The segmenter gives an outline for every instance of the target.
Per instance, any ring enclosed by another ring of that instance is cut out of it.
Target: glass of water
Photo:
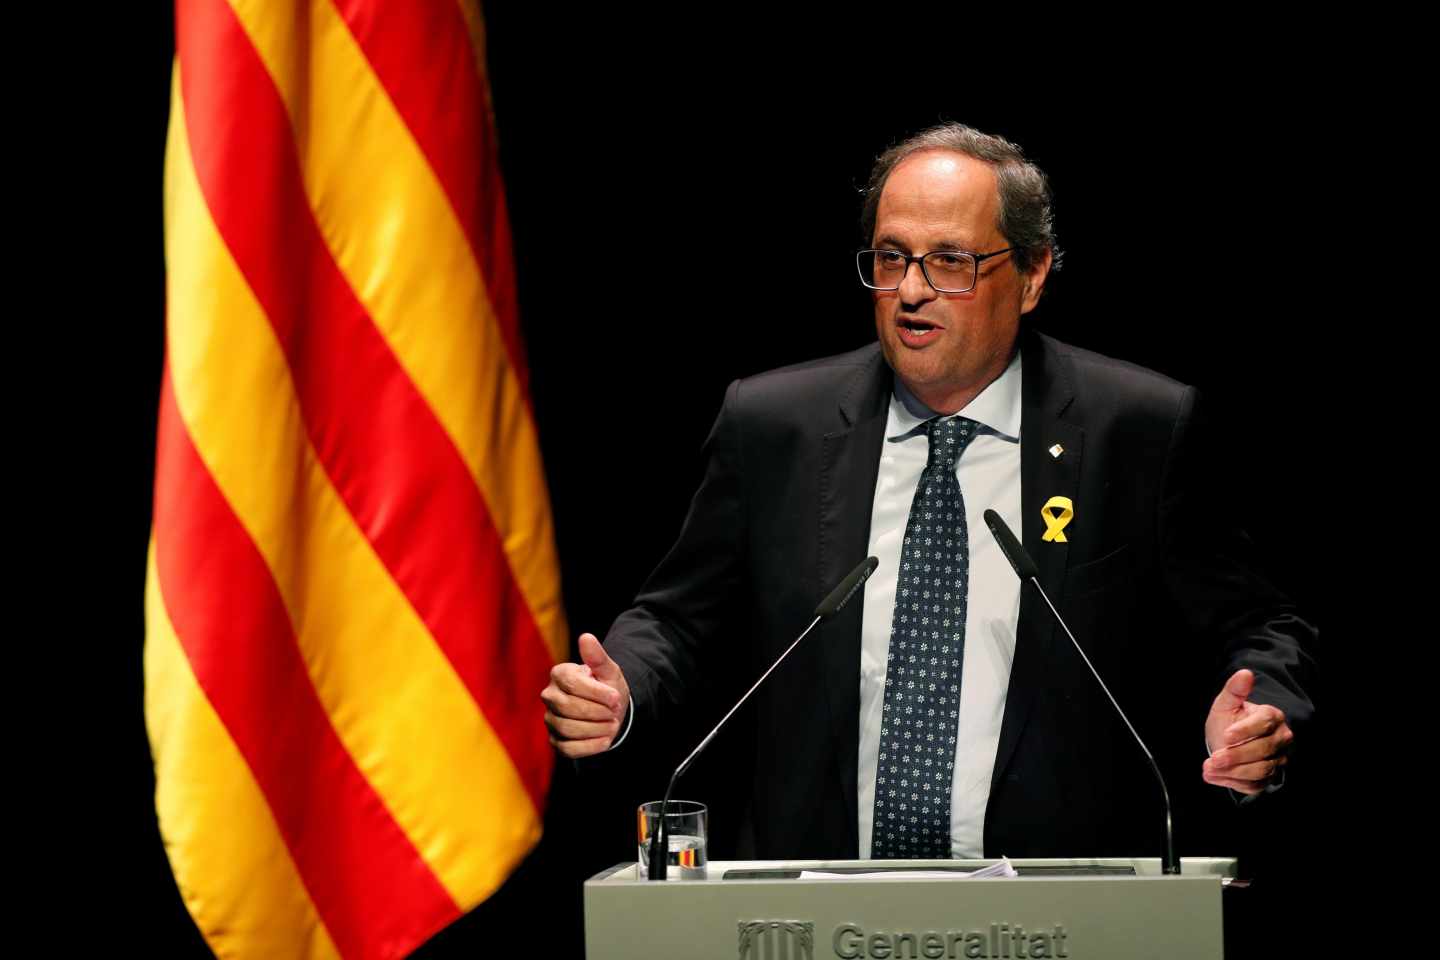
[[[666,876],[667,880],[705,879],[707,875],[707,829],[708,811],[704,804],[695,801],[671,800],[668,805],[666,819],[669,852]],[[641,804],[637,812],[638,878],[648,879],[651,842],[658,831],[661,801]]]

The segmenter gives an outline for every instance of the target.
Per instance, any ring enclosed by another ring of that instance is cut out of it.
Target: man
[[[582,758],[662,727],[693,695],[702,650],[743,638],[756,673],[790,643],[819,598],[865,555],[881,560],[862,597],[818,630],[755,697],[754,779],[741,853],[765,857],[1112,855],[1159,852],[1159,798],[1133,742],[1033,590],[1022,590],[979,517],[992,507],[1020,534],[1047,590],[1140,730],[1171,730],[1197,685],[1209,702],[1183,717],[1185,736],[1160,742],[1167,757],[1196,757],[1186,773],[1250,799],[1279,785],[1291,741],[1313,711],[1303,690],[1313,666],[1304,648],[1313,632],[1255,569],[1248,542],[1225,513],[1223,478],[1193,388],[1021,329],[1021,317],[1036,306],[1055,258],[1048,184],[1012,143],[951,123],[923,132],[880,156],[864,212],[870,249],[858,255],[861,278],[873,293],[878,346],[732,383],[707,445],[708,466],[678,541],[602,646],[588,633],[579,638],[583,663],[558,665],[543,695],[552,738],[563,755]]]

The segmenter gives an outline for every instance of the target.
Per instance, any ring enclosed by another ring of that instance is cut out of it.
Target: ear
[[[1052,251],[1047,249],[1041,258],[1037,259],[1026,273],[1022,274],[1022,293],[1021,314],[1027,313],[1034,309],[1038,302],[1052,264]]]

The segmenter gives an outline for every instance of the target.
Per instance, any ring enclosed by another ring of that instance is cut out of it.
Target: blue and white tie
[[[950,814],[968,589],[968,538],[964,504],[956,475],[956,464],[980,425],[961,416],[928,421],[929,455],[914,495],[902,549],[887,666],[874,802],[872,858],[943,859],[951,856]]]

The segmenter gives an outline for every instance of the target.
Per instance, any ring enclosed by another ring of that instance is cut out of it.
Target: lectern
[[[703,879],[640,881],[634,862],[604,870],[584,884],[585,935],[588,960],[649,957],[731,960],[956,960],[1026,960],[1044,958],[1099,960],[1218,958],[1223,953],[1221,885],[1235,874],[1234,858],[1182,858],[1179,876],[1163,876],[1158,858],[1011,860],[1020,876],[991,879],[905,877],[903,870],[975,871],[995,861],[713,861]],[[881,879],[865,875],[875,870],[892,874]]]

